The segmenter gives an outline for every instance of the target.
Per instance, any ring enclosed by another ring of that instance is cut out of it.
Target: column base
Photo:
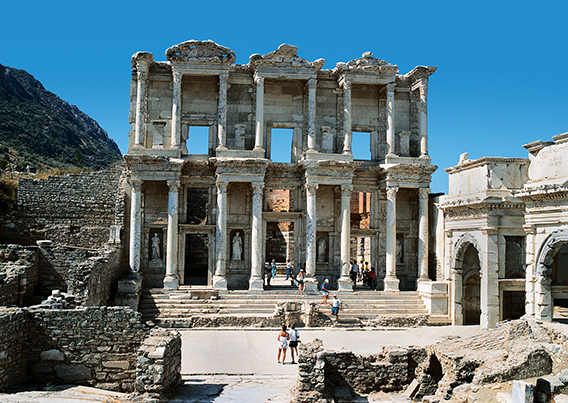
[[[400,280],[396,278],[393,278],[385,277],[383,283],[384,281],[384,291],[387,292],[399,292],[399,284]]]
[[[251,293],[259,293],[263,291],[264,289],[264,280],[261,278],[255,278],[251,277],[249,281],[249,287],[248,292]]]
[[[427,277],[420,277],[416,280],[417,290],[419,286],[419,285],[423,283],[426,283],[432,281]]]
[[[227,284],[226,277],[224,276],[214,276],[213,279],[213,288],[217,290],[227,290]]]
[[[317,278],[313,277],[315,278],[305,278],[304,285],[304,292],[317,292]]]
[[[164,279],[163,283],[164,285],[164,289],[178,289],[179,287],[179,279],[177,275],[167,275]]]
[[[347,291],[353,291],[353,283],[350,277],[340,277],[338,281],[338,291],[342,292]]]

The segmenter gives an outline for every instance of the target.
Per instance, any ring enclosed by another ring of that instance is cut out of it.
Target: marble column
[[[147,92],[147,64],[138,62],[137,67],[137,94],[136,98],[135,131],[134,147],[144,147],[145,143],[145,108]]]
[[[317,279],[315,278],[316,268],[316,229],[317,225],[316,212],[316,195],[318,184],[310,183],[305,183],[306,195],[306,266],[306,276],[305,287],[306,291],[313,290],[315,291],[317,287]]]
[[[422,158],[428,157],[428,132],[427,109],[427,97],[428,87],[424,82],[419,85],[420,98],[419,109],[418,107],[419,113],[420,141],[420,153]]]
[[[255,78],[256,88],[256,114],[255,112],[256,120],[255,143],[254,150],[264,150],[263,146],[264,144],[264,78],[256,76]]]
[[[182,91],[182,76],[181,72],[173,70],[173,87],[172,104],[171,139],[171,149],[181,149],[181,123]]]
[[[350,231],[351,193],[354,188],[350,185],[341,185],[341,242],[340,246],[341,270],[339,281],[339,291],[352,291],[352,282],[349,276],[350,268]]]
[[[252,202],[252,220],[251,243],[251,276],[249,282],[249,291],[258,291],[263,290],[263,281],[262,274],[264,267],[263,262],[262,243],[263,245],[262,228],[263,221],[262,216],[263,188],[265,183],[261,182],[252,182],[253,197]]]
[[[227,105],[228,73],[221,73],[219,76],[219,91],[218,114],[218,144],[217,148],[222,149],[226,149],[226,135],[227,113]]]
[[[344,101],[344,141],[343,154],[352,154],[352,116],[351,93],[352,85],[350,81],[345,80],[343,83]]]
[[[178,237],[179,207],[179,195],[180,185],[179,181],[167,181],[169,191],[168,200],[168,215],[167,238],[166,269],[166,275],[164,279],[164,289],[175,289],[179,288],[178,261]]]
[[[217,209],[216,232],[216,265],[215,274],[213,278],[213,289],[227,290],[226,272],[227,254],[227,234],[226,230],[227,214],[227,192],[228,182],[220,180],[217,180],[216,184],[217,188]]]
[[[394,106],[394,94],[395,84],[391,83],[386,85],[387,92],[386,95],[387,119],[387,123],[386,138],[389,150],[387,156],[396,156],[395,147],[395,126],[394,113],[395,115]]]
[[[429,188],[419,188],[419,209],[418,216],[419,214],[418,245],[418,254],[419,276],[418,281],[425,281],[429,280],[428,275],[428,202]]]
[[[131,185],[132,189],[131,198],[130,236],[129,249],[129,264],[131,273],[138,273],[140,269],[141,246],[142,224],[142,190],[143,182],[140,180],[132,180]]]
[[[316,92],[317,82],[316,78],[310,78],[308,81],[308,131],[308,152],[316,152],[316,134],[315,127],[316,105]]]
[[[480,302],[481,307],[480,326],[483,329],[494,328],[499,320],[500,313],[499,294],[498,253],[499,230],[495,228],[481,230],[485,239],[485,247],[480,248],[482,249],[480,262],[481,270],[480,275],[481,279]]]
[[[398,190],[398,187],[387,187],[386,190],[387,194],[386,227],[386,275],[384,281],[385,286],[384,291],[399,291],[399,281],[396,275],[396,194]]]

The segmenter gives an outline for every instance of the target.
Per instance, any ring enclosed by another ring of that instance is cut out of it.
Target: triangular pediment
[[[262,66],[266,66],[286,68],[289,67],[310,69],[318,71],[322,68],[325,63],[325,59],[319,59],[313,62],[307,60],[297,56],[298,47],[286,44],[282,44],[274,51],[264,55],[256,54],[251,55],[249,59],[249,64],[255,67]]]
[[[373,57],[372,52],[365,52],[361,58],[354,59],[346,63],[337,63],[334,73],[341,73],[345,71],[360,72],[371,72],[376,73],[376,72],[388,74],[398,74],[398,66],[390,64],[384,60]]]
[[[171,47],[166,50],[166,56],[168,61],[173,62],[191,62],[206,63],[227,64],[231,64],[235,61],[236,57],[235,53],[229,48],[221,46],[210,40],[204,41],[190,40]]]

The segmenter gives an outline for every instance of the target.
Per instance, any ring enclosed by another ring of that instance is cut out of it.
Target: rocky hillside
[[[41,168],[77,166],[94,169],[103,169],[122,157],[117,145],[97,123],[75,106],[69,104],[44,88],[42,84],[26,71],[0,65],[0,168],[4,168],[7,164],[30,165]]]

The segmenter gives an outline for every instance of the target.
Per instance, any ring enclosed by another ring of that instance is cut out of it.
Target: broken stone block
[[[63,353],[60,351],[56,349],[51,349],[53,350],[47,350],[40,353],[40,359],[43,361],[64,361],[65,358]]]
[[[512,398],[512,403],[534,403],[534,386],[528,383],[520,381],[513,381]]]

